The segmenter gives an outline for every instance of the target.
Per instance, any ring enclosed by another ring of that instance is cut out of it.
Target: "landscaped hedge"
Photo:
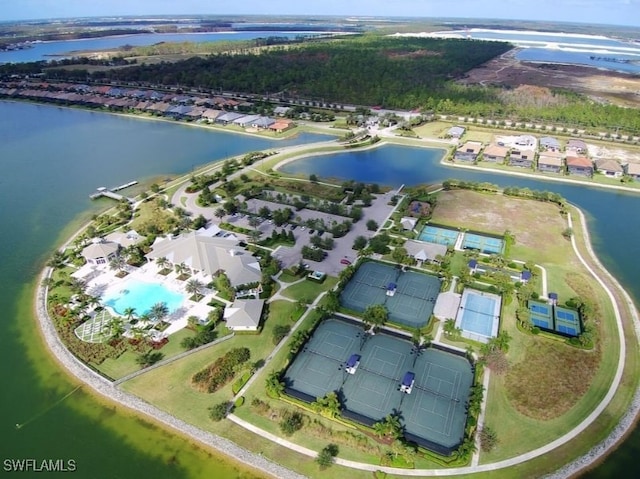
[[[192,383],[199,391],[211,393],[216,391],[222,387],[232,379],[237,366],[246,362],[250,359],[250,350],[247,348],[234,348],[201,371],[197,372],[192,378]]]

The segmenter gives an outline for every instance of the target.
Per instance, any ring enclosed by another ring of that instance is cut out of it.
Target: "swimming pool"
[[[465,289],[461,301],[461,305],[456,320],[456,326],[463,330],[462,335],[467,338],[482,342],[487,342],[489,338],[496,337],[498,331],[500,315],[500,297],[493,294],[480,292],[475,290]]]
[[[154,304],[162,302],[166,304],[171,313],[181,306],[186,297],[185,295],[169,290],[163,284],[146,282],[134,279],[129,279],[118,288],[112,291],[108,291],[102,299],[103,304],[110,307],[118,314],[124,315],[127,308],[134,308],[136,317],[148,313]]]

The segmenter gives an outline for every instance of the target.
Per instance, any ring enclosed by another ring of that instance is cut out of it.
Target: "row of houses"
[[[535,169],[540,172],[561,173],[591,177],[596,171],[611,178],[619,178],[626,174],[636,180],[640,179],[640,163],[629,163],[622,165],[614,159],[598,158],[593,161],[586,156],[587,147],[582,140],[568,141],[564,153],[554,148],[544,148],[538,151],[532,148],[513,148],[493,143],[485,147],[481,142],[468,141],[457,148],[454,154],[454,160],[465,162],[475,162],[480,161],[530,169]]]
[[[294,126],[292,120],[280,117],[275,118],[262,115],[255,115],[242,112],[243,108],[251,108],[253,104],[244,104],[235,100],[221,97],[206,98],[190,96],[165,94],[150,90],[134,90],[106,86],[92,87],[86,85],[35,83],[23,82],[19,84],[0,83],[0,96],[30,99],[40,101],[82,105],[90,107],[107,108],[114,111],[130,111],[143,112],[179,120],[196,121],[226,125],[232,124],[244,128],[282,132]]]

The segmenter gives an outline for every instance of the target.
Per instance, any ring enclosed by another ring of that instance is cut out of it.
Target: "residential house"
[[[472,162],[476,161],[479,154],[482,148],[482,142],[468,141],[461,146],[457,149],[454,155],[455,160],[463,161]]]
[[[232,305],[225,308],[223,317],[226,322],[226,327],[233,331],[257,331],[259,327],[264,306],[265,300],[261,299],[238,299],[232,303]]]
[[[538,171],[542,172],[561,173],[563,168],[563,155],[558,151],[547,150],[540,153],[538,159]]]
[[[514,166],[526,168],[532,168],[534,164],[535,158],[535,150],[515,150],[511,152],[509,159],[509,166]]]
[[[212,237],[193,232],[174,237],[165,238],[155,242],[152,246],[152,251],[145,256],[149,259],[155,259],[163,256],[173,264],[184,264],[196,272],[200,272],[212,276],[221,271],[225,272],[232,286],[236,287],[247,284],[260,282],[262,278],[259,262],[251,253],[239,245],[238,241],[230,238]]]
[[[210,123],[214,123],[217,118],[224,113],[221,110],[211,109],[210,108],[205,110],[202,114],[202,118],[208,122]]]
[[[418,219],[411,217],[402,217],[400,221],[401,225],[404,230],[412,231],[415,227],[417,223]]]
[[[269,126],[269,130],[274,131],[277,133],[280,133],[294,126],[293,122],[291,120],[285,119],[278,119],[276,122]]]
[[[624,170],[625,174],[629,176],[635,180],[640,180],[640,163],[628,163],[624,166]]]
[[[621,165],[615,159],[609,159],[601,158],[595,160],[595,169],[600,173],[608,177],[617,178],[622,178],[624,171]]]
[[[407,240],[404,245],[408,255],[412,257],[419,262],[439,262],[442,257],[443,259],[447,252],[447,246],[439,244],[412,240]]]
[[[232,123],[237,126],[244,128],[250,127],[253,122],[260,118],[260,115],[245,115],[233,120],[233,122]]]
[[[218,116],[215,120],[215,123],[226,125],[244,116],[246,116],[242,114],[233,112],[229,112]]]
[[[559,140],[553,137],[541,137],[540,140],[540,149],[542,150],[555,152],[560,151],[560,144]]]
[[[458,126],[452,126],[447,132],[446,136],[452,138],[460,139],[464,134],[466,130],[464,127]]]
[[[280,106],[276,107],[275,106],[273,113],[274,115],[282,117],[287,115],[287,114],[291,109],[290,107]]]
[[[592,162],[588,158],[580,156],[568,156],[566,160],[567,170],[569,174],[585,176],[591,177],[593,174],[593,166]]]
[[[524,150],[537,150],[537,140],[535,136],[529,135],[521,135],[516,138],[514,144]]]
[[[497,163],[501,164],[504,163],[509,151],[508,147],[491,144],[484,149],[483,154],[483,160],[489,162]]]
[[[567,143],[566,148],[567,156],[584,156],[587,152],[587,147],[586,143],[582,140],[576,139],[570,139]]]
[[[177,105],[173,106],[166,111],[164,115],[177,119],[185,118],[189,114],[193,107],[186,105]]]
[[[272,125],[276,123],[276,120],[272,118],[264,116],[262,116],[257,119],[251,123],[251,126],[256,129],[267,129]]]
[[[84,257],[88,264],[96,266],[99,265],[106,265],[117,256],[120,248],[120,244],[113,242],[104,240],[100,238],[95,238],[90,245],[86,246],[82,251],[81,255]]]

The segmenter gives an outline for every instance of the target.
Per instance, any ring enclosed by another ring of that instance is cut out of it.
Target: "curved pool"
[[[160,302],[166,303],[170,313],[173,312],[181,306],[187,296],[173,291],[161,284],[146,282],[134,279],[129,279],[123,283],[118,287],[108,291],[102,299],[103,304],[112,308],[117,314],[124,315],[127,308],[134,308],[136,317],[148,313],[153,305]]]

